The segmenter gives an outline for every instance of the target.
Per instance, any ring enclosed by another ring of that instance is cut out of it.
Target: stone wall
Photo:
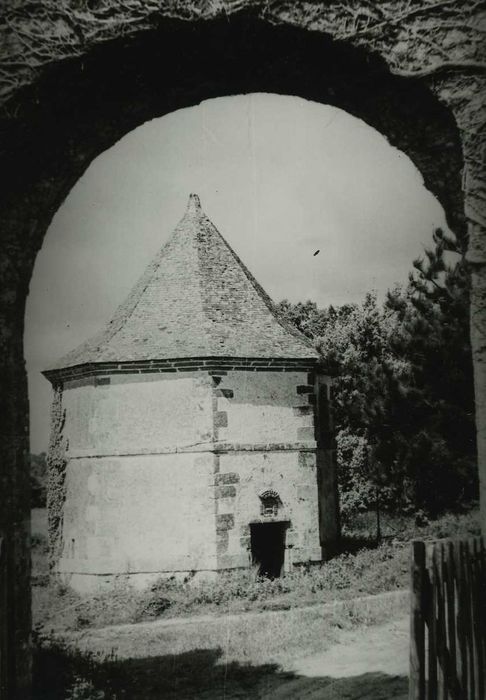
[[[66,413],[64,432],[69,444],[69,457],[157,453],[171,448],[203,445],[213,440],[212,401],[212,380],[206,373],[163,373],[154,374],[123,374],[101,377],[89,377],[65,383],[63,402]]]
[[[339,531],[331,524],[337,513],[333,492],[318,494],[323,465],[314,426],[316,392],[324,379],[306,371],[213,371],[101,375],[65,381],[62,400],[63,410],[62,441],[66,444],[65,503],[57,540],[61,542],[61,557],[55,566],[65,582],[84,593],[113,582],[113,576],[128,576],[135,585],[142,585],[162,574],[195,571],[204,572],[251,565],[250,523],[286,522],[286,565],[322,559],[320,513],[326,512],[329,528],[324,539],[335,540]],[[262,517],[260,495],[270,489],[277,493],[282,504],[274,518]],[[333,462],[329,457],[324,468],[333,472]],[[322,483],[333,483],[334,475],[330,473]]]
[[[83,458],[71,460],[68,466],[63,532],[63,554],[58,567],[64,581],[82,592],[92,591],[107,583],[113,584],[113,575],[129,574],[133,585],[142,586],[165,572],[173,573],[216,569],[215,521],[211,493],[213,478],[213,454],[208,453],[158,454],[95,458]]]
[[[218,423],[217,440],[221,442],[258,444],[277,443],[284,445],[310,441],[311,447],[315,447],[314,418],[314,407],[308,400],[314,391],[313,377],[306,372],[275,372],[269,371],[247,372],[231,372],[222,372],[215,376],[216,416]]]
[[[322,557],[319,536],[319,515],[315,451],[306,452],[292,449],[245,452],[229,452],[220,456],[216,478],[217,549],[219,569],[247,566],[251,565],[250,536],[250,524],[262,522],[288,522],[285,545],[289,552],[287,556],[287,567],[300,562],[320,561]],[[262,517],[260,494],[270,490],[275,491],[281,499],[281,505],[275,518]]]

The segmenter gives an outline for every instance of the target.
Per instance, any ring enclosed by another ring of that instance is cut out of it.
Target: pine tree
[[[405,359],[409,364],[409,371],[401,387],[402,391],[394,396],[392,414],[394,423],[400,426],[401,439],[397,454],[413,486],[415,504],[433,514],[474,497],[476,490],[474,405],[472,365],[469,337],[469,276],[465,255],[467,241],[462,237],[455,238],[437,230],[433,234],[434,247],[425,251],[425,258],[414,261],[414,271],[410,274],[408,287],[405,293],[397,291],[388,295],[387,306],[395,312],[400,323],[400,330],[391,339],[391,349],[397,358]]]

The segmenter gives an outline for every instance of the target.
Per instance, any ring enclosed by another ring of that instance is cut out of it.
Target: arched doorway
[[[296,26],[274,25],[250,11],[202,22],[160,17],[155,28],[124,38],[109,40],[74,58],[56,61],[37,80],[10,99],[2,121],[3,178],[1,195],[3,290],[0,309],[2,363],[0,372],[2,393],[0,412],[4,435],[2,443],[2,491],[10,495],[0,525],[9,537],[11,569],[16,571],[9,585],[9,628],[17,630],[8,672],[20,689],[28,677],[28,656],[26,642],[31,621],[28,606],[29,572],[27,539],[28,523],[27,421],[28,409],[22,344],[24,307],[34,260],[52,216],[76,181],[96,156],[142,122],[211,97],[246,92],[271,92],[294,95],[342,108],[379,130],[391,143],[409,155],[423,175],[425,183],[443,205],[452,229],[464,227],[461,175],[463,166],[460,135],[452,114],[420,80],[393,76],[381,56],[334,41],[327,35]],[[476,343],[480,344],[482,330],[478,323]],[[305,13],[301,11],[301,25],[306,26]],[[476,277],[475,285],[479,291],[482,278]]]

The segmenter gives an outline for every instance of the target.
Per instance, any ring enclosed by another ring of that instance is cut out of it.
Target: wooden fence
[[[463,540],[444,540],[427,543],[415,540],[412,544],[411,583],[410,685],[409,700],[486,700],[486,556],[483,538],[477,537]]]
[[[7,615],[8,611],[7,602],[7,563],[6,540],[0,533],[0,700],[8,697],[7,693],[8,691],[7,685],[8,681],[8,655],[7,651],[8,639],[8,620]]]

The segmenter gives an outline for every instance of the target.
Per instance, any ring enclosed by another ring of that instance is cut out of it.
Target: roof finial
[[[187,208],[187,213],[193,214],[197,213],[201,211],[201,206],[199,197],[197,194],[191,193],[189,197]]]

